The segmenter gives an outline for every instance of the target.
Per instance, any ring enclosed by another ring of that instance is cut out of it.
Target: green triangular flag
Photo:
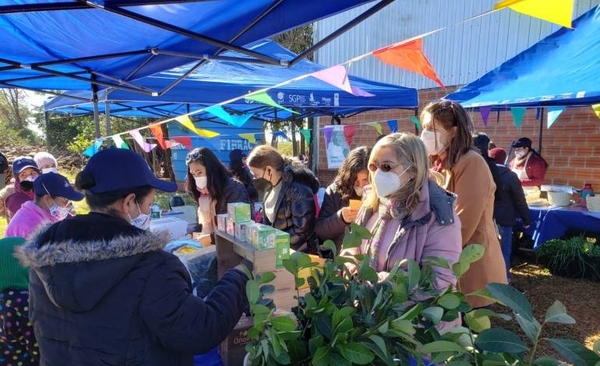
[[[114,137],[113,135],[113,139],[117,148],[129,149],[129,148],[128,144],[124,142],[124,140],[119,136],[121,135],[115,135]]]
[[[311,139],[312,135],[311,134],[311,130],[309,129],[300,129],[299,131],[305,139],[309,144],[311,143]]]
[[[411,116],[407,118],[414,123],[419,129],[421,129],[421,125],[419,119],[415,116]]]
[[[522,107],[514,107],[510,109],[514,120],[515,125],[518,130],[520,130],[523,118],[526,111],[526,108]]]
[[[295,114],[299,114],[299,113],[287,108],[282,106],[278,104],[265,92],[261,92],[261,93],[249,95],[244,98],[252,100],[261,103],[281,109]]]

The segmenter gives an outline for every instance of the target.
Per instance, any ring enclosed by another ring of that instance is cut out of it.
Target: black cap
[[[513,148],[519,148],[524,147],[531,148],[532,144],[532,142],[530,139],[526,137],[521,137],[523,138],[519,138],[516,142],[515,141],[512,145]]]

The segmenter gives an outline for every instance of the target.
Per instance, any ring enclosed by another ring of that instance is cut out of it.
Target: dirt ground
[[[542,333],[543,338],[566,338],[575,340],[592,349],[594,342],[600,339],[600,283],[587,280],[565,278],[558,276],[552,276],[548,270],[543,265],[537,264],[535,258],[520,256],[513,262],[512,275],[512,281],[516,286],[524,291],[533,308],[535,317],[541,322],[547,309],[557,300],[564,304],[568,313],[576,320],[576,324],[571,325],[559,324],[549,324],[544,326]],[[547,341],[542,340],[536,353],[536,358],[547,355],[557,357],[558,355]],[[513,321],[509,323],[499,320],[493,323],[521,334],[519,326]],[[502,312],[502,306],[495,306],[494,310]],[[523,335],[522,340],[527,339]]]

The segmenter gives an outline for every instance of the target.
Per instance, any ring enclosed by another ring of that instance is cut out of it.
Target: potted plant
[[[291,314],[281,314],[261,301],[262,295],[272,290],[268,283],[275,277],[272,273],[265,273],[247,283],[247,293],[255,324],[248,331],[249,342],[246,346],[246,365],[385,365],[446,364],[454,366],[469,365],[558,365],[559,361],[546,357],[536,358],[536,349],[544,326],[548,323],[575,323],[558,301],[549,308],[543,321],[533,318],[531,307],[524,295],[508,285],[492,284],[477,293],[495,300],[509,308],[526,336],[525,341],[512,331],[491,327],[490,317],[512,318],[506,314],[498,314],[488,309],[472,310],[465,300],[465,295],[452,288],[441,291],[434,290],[432,266],[451,268],[459,276],[465,273],[473,262],[481,258],[484,248],[479,245],[472,245],[465,248],[458,262],[450,266],[444,259],[432,258],[421,266],[415,260],[397,264],[387,276],[380,276],[369,265],[369,259],[363,255],[349,256],[335,256],[318,269],[305,254],[295,253],[283,264],[294,276],[298,287],[306,280],[299,275],[303,269],[311,268],[313,273],[308,277],[309,291],[304,294],[297,292],[297,305]],[[576,365],[593,365],[600,361],[600,356],[577,342],[565,339],[545,339],[568,361]],[[359,246],[361,241],[371,235],[363,228],[354,225],[344,239],[344,248]],[[461,313],[465,313],[465,326],[457,325],[444,328],[459,319]],[[326,241],[325,246],[335,253],[335,244]]]
[[[584,236],[577,236],[566,239],[555,239],[545,242],[539,250],[537,254],[541,261],[546,265],[552,274],[572,278],[584,278],[594,280],[600,280],[600,246],[590,242]]]

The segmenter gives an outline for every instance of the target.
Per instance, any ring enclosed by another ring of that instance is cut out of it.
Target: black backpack
[[[9,165],[7,158],[1,153],[0,154],[0,173],[3,173],[8,169]]]

